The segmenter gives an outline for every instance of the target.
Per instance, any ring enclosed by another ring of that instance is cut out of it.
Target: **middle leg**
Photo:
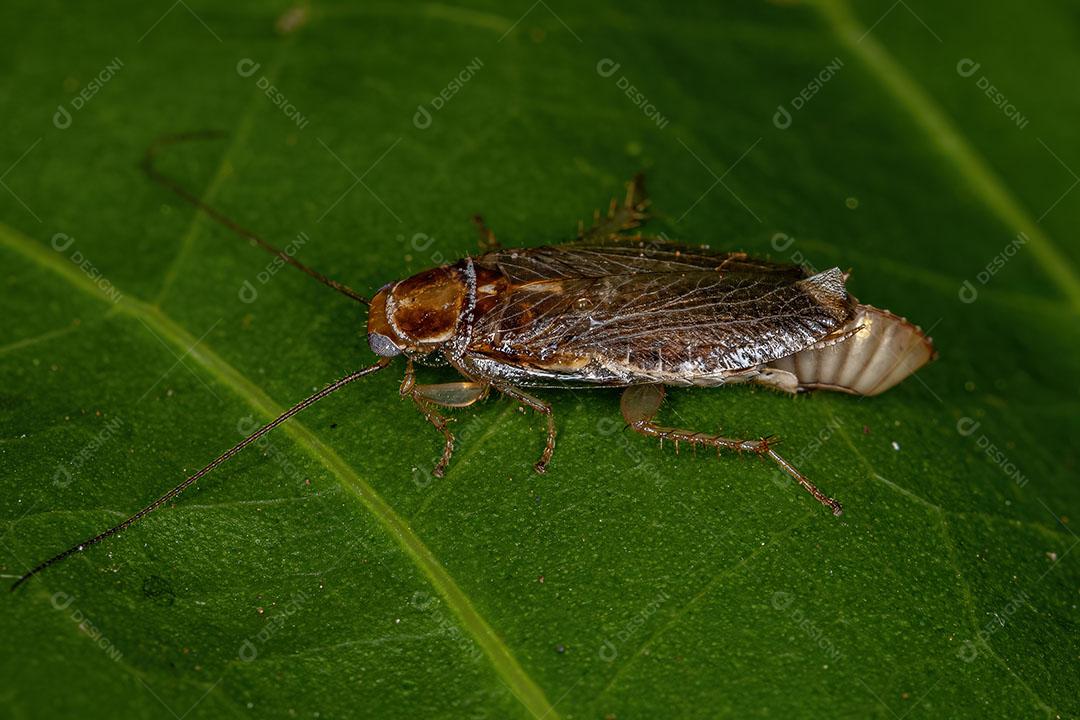
[[[494,383],[494,387],[500,392],[508,397],[521,403],[546,416],[547,422],[547,433],[545,446],[540,458],[534,465],[534,469],[541,474],[545,473],[554,451],[556,435],[556,428],[551,405],[513,386],[500,383]]]

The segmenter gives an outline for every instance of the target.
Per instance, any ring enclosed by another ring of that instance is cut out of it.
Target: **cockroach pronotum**
[[[740,252],[723,253],[640,233],[649,203],[641,174],[629,181],[624,201],[613,200],[605,217],[597,211],[591,229],[580,224],[575,240],[561,245],[503,250],[479,216],[475,217],[485,252],[384,285],[370,300],[315,271],[211,207],[155,168],[155,159],[162,146],[220,135],[203,131],[163,137],[148,149],[142,165],[149,176],[229,229],[338,292],[368,306],[367,337],[377,363],[352,372],[290,408],[123,522],[37,565],[14,582],[13,590],[38,572],[124,530],[173,499],[205,475],[297,413],[352,382],[387,367],[395,356],[405,355],[406,367],[399,394],[410,399],[445,441],[433,474],[441,477],[450,463],[455,439],[440,407],[461,408],[483,399],[493,389],[546,417],[546,440],[534,470],[544,474],[555,450],[556,428],[551,405],[522,388],[622,387],[621,412],[629,427],[640,434],[678,443],[754,453],[772,460],[821,503],[840,516],[842,504],[822,492],[774,449],[776,438],[737,439],[654,423],[668,386],[714,386],[752,381],[788,393],[820,389],[872,396],[891,388],[936,356],[931,340],[917,326],[890,312],[859,303],[845,290],[847,275],[836,268],[813,274],[803,266],[754,259]],[[458,383],[418,384],[413,365],[428,360],[450,365],[465,378]]]

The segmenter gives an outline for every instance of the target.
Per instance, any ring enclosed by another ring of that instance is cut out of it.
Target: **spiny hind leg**
[[[400,388],[401,395],[410,397],[417,408],[425,418],[430,423],[443,435],[444,445],[442,454],[433,471],[435,477],[442,477],[451,459],[454,448],[454,437],[448,425],[454,420],[438,412],[437,406],[448,407],[466,407],[485,397],[489,388],[486,384],[471,382],[463,382],[423,385],[416,384],[413,363],[409,361],[406,368],[406,373]]]
[[[722,449],[753,452],[761,456],[767,456],[820,502],[831,509],[834,515],[839,515],[843,512],[841,504],[820,491],[792,465],[771,447],[777,440],[767,437],[756,439],[735,439],[683,429],[657,425],[653,420],[659,410],[665,394],[664,385],[654,385],[629,386],[622,395],[620,406],[624,419],[633,430],[644,435],[674,442],[677,450],[680,442]]]
[[[547,432],[545,446],[540,458],[534,465],[534,469],[541,474],[545,473],[554,451],[556,438],[556,428],[551,405],[511,385],[497,383],[493,386],[500,392],[508,397],[521,403],[546,416],[547,426]]]
[[[646,193],[643,173],[638,172],[627,184],[627,192],[621,204],[617,198],[612,199],[606,217],[602,217],[599,208],[594,212],[593,226],[586,230],[583,222],[579,221],[577,241],[595,241],[602,240],[620,231],[632,229],[641,226],[648,218],[646,210],[650,202]]]

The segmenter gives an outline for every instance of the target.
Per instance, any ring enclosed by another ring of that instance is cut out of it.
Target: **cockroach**
[[[613,200],[605,217],[598,210],[590,229],[579,223],[576,239],[555,246],[503,249],[479,216],[475,217],[484,252],[385,285],[369,299],[310,268],[202,201],[154,167],[160,149],[178,142],[213,137],[214,133],[189,133],[163,137],[148,149],[142,165],[149,177],[245,239],[342,294],[368,306],[367,341],[378,362],[348,374],[282,413],[126,520],[33,567],[14,583],[13,590],[35,574],[124,530],[172,500],[197,481],[297,413],[351,383],[386,367],[399,355],[406,357],[401,391],[443,437],[443,449],[433,474],[443,476],[455,448],[449,420],[439,409],[471,406],[494,390],[546,417],[546,436],[535,472],[546,473],[555,448],[556,426],[551,405],[525,388],[622,387],[621,412],[630,429],[662,441],[750,453],[769,458],[822,504],[840,516],[842,505],[821,491],[775,450],[776,438],[738,439],[655,423],[668,385],[708,387],[749,382],[791,393],[820,389],[870,396],[885,392],[937,356],[931,341],[919,327],[890,312],[860,303],[845,290],[847,275],[836,267],[816,274],[802,266],[752,258],[742,252],[720,252],[641,233],[649,205],[642,174],[630,180],[624,200]],[[464,377],[459,383],[419,384],[414,365],[432,361],[450,365]]]

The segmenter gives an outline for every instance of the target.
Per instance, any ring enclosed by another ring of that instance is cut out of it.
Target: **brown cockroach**
[[[162,138],[149,149],[142,166],[149,176],[233,231],[342,294],[369,306],[366,336],[378,362],[351,373],[295,405],[123,522],[35,566],[16,581],[12,590],[42,570],[125,529],[178,496],[192,484],[301,410],[356,380],[384,368],[399,354],[407,359],[400,390],[442,435],[445,443],[433,474],[441,477],[451,460],[455,441],[441,407],[464,408],[486,397],[492,389],[546,417],[546,440],[535,471],[545,473],[555,448],[556,428],[551,405],[522,388],[606,386],[624,388],[620,411],[631,430],[662,440],[765,455],[836,515],[843,513],[840,503],[823,493],[774,449],[776,438],[737,439],[654,423],[667,386],[714,386],[751,381],[793,394],[816,388],[872,396],[891,388],[936,356],[931,340],[915,325],[886,311],[858,303],[845,289],[847,275],[836,268],[813,274],[802,266],[749,258],[745,253],[722,253],[635,232],[646,220],[648,203],[641,174],[632,179],[623,202],[613,200],[605,218],[598,211],[590,230],[581,225],[575,240],[562,245],[502,250],[479,216],[475,217],[486,252],[382,286],[370,300],[311,269],[212,208],[156,169],[153,161],[162,146],[217,134],[191,133]],[[435,358],[461,372],[462,382],[417,384],[414,363]]]

